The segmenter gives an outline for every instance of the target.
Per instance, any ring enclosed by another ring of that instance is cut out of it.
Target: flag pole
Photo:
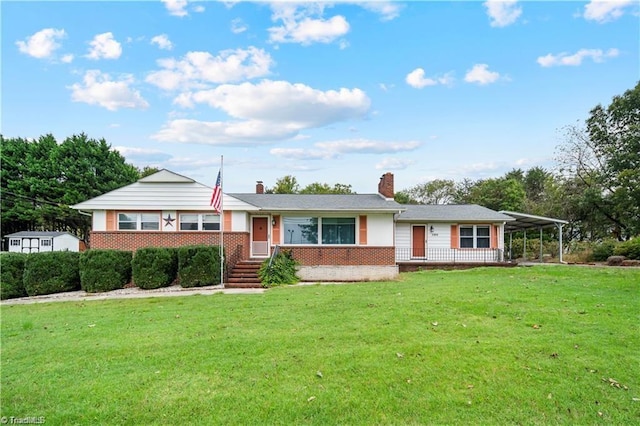
[[[224,194],[223,187],[224,189],[223,181],[224,183],[223,162],[223,155],[221,155],[220,162],[220,192],[220,247],[219,251],[220,263],[220,283],[224,286]]]

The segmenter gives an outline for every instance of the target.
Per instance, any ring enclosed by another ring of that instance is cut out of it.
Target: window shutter
[[[459,248],[459,242],[458,225],[451,225],[451,249],[455,249]]]
[[[493,248],[497,248],[498,246],[498,226],[494,225],[491,226],[491,230],[490,247]]]
[[[359,219],[359,244],[362,245],[367,245],[367,216],[360,216]]]

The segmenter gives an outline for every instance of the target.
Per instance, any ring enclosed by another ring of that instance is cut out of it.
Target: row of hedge
[[[154,289],[168,286],[177,281],[183,287],[196,287],[220,284],[220,253],[218,247],[204,246],[189,246],[177,248],[144,248],[135,252],[112,250],[89,250],[81,253],[73,252],[54,252],[27,254],[15,253],[3,253],[1,257],[2,267],[0,286],[0,299],[6,299],[20,297],[41,295],[80,290],[92,293],[109,291],[123,288],[130,282],[143,289]]]

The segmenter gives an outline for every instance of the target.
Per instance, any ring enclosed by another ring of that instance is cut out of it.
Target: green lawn
[[[1,417],[44,417],[47,424],[390,424],[640,424],[640,269],[540,266],[529,268],[479,269],[463,271],[430,271],[402,274],[398,281],[335,285],[316,285],[274,288],[263,294],[199,296],[1,306]]]

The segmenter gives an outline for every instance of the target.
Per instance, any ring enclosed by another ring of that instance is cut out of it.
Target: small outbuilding
[[[77,252],[81,250],[82,241],[77,237],[67,232],[49,231],[22,231],[15,233],[4,236],[8,239],[8,252],[29,253],[60,251],[70,251]]]

